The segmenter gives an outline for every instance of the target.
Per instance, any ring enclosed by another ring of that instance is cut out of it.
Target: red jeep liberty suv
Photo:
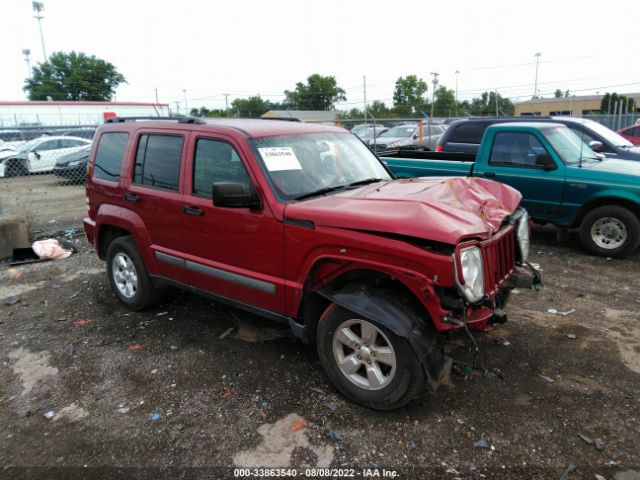
[[[405,404],[427,386],[435,387],[452,363],[443,353],[442,332],[464,329],[483,331],[507,320],[503,308],[510,288],[538,283],[538,273],[527,264],[530,224],[527,213],[519,207],[521,194],[504,184],[476,178],[437,178],[395,179],[383,163],[355,136],[339,127],[270,120],[111,118],[97,130],[91,153],[87,181],[88,218],[84,220],[86,235],[106,264],[110,283],[118,299],[133,311],[157,304],[166,285],[179,286],[289,325],[303,341],[316,342],[320,360],[329,379],[348,398],[375,409],[393,409]]]

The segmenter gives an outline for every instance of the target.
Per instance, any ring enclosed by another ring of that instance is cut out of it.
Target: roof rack
[[[195,124],[206,124],[206,122],[200,118],[188,116],[189,117],[172,117],[168,116],[164,117],[160,116],[132,116],[128,117],[114,117],[105,119],[105,123],[116,123],[133,122],[142,120],[165,121],[174,121],[178,123]]]

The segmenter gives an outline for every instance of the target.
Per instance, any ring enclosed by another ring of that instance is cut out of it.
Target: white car
[[[28,142],[16,148],[16,150],[13,155],[0,159],[0,177],[8,176],[23,175],[34,173],[48,172],[52,171],[56,164],[57,159],[64,155],[77,151],[87,145],[91,144],[91,141],[80,137],[60,136],[44,136]]]

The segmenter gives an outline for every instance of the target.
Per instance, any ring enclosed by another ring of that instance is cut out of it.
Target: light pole
[[[27,63],[28,71],[28,76],[31,76],[30,56],[31,52],[30,49],[22,49],[22,54],[23,54],[25,58],[25,62]]]
[[[46,62],[48,57],[47,57],[44,38],[41,20],[44,18],[44,14],[42,13],[44,9],[44,4],[41,2],[33,1],[32,4],[33,9],[36,14],[34,16],[38,21],[39,28],[41,40],[43,55],[43,62]]]
[[[533,99],[535,99],[537,95],[538,89],[537,90],[538,79],[538,75],[539,59],[541,55],[538,51],[535,55],[536,59],[535,79],[534,86],[534,92]]]
[[[455,107],[456,117],[458,114],[458,80],[460,71],[458,70],[455,71],[456,79],[456,89],[455,93],[456,109]]]
[[[439,73],[437,72],[430,72],[433,77],[432,83],[433,85],[432,97],[431,114],[431,118],[433,118],[434,112],[435,98],[436,94],[436,90],[438,83],[438,79]]]
[[[185,111],[185,115],[189,115],[189,111],[187,101],[187,90],[185,89],[183,89],[184,101]]]

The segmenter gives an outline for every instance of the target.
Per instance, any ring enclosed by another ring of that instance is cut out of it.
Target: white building
[[[156,103],[112,102],[68,101],[61,102],[51,101],[17,101],[15,102],[0,102],[0,127],[42,126],[87,125],[95,125],[102,122],[107,118],[118,116],[166,116],[170,114],[168,104]]]

